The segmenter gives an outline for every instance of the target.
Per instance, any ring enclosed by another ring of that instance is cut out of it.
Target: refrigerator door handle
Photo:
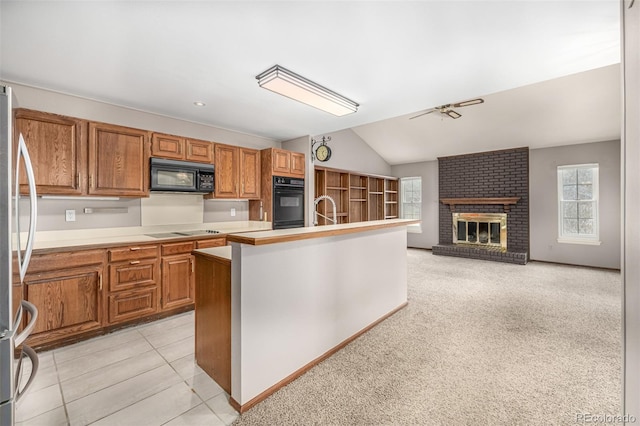
[[[38,312],[36,307],[30,302],[23,300],[20,307],[19,306],[19,311],[16,317],[20,320],[22,316],[22,311],[23,309],[29,312],[30,316],[29,322],[21,332],[15,336],[14,341],[15,348],[24,342],[31,332],[35,326],[36,321],[38,316]],[[15,322],[15,329],[17,330],[19,326],[19,322]]]
[[[16,225],[18,250],[17,250],[19,273],[21,282],[23,282],[30,261],[36,228],[37,210],[37,195],[35,185],[35,176],[27,147],[22,134],[20,134],[19,138],[16,167],[15,188],[16,199],[15,206]],[[27,245],[25,249],[24,258],[22,258],[20,238],[19,194],[19,181],[20,159],[23,156],[28,180],[30,204],[30,212],[29,231],[27,241]]]
[[[28,389],[31,385],[35,377],[38,370],[39,365],[39,361],[37,353],[30,347],[24,344],[22,348],[22,352],[17,368],[17,373],[15,377],[15,387],[16,391],[15,398],[15,402],[18,403],[24,394]],[[26,383],[22,389],[19,387],[21,379],[22,374],[22,361],[24,357],[24,353],[29,357],[32,364],[32,369],[29,378]]]

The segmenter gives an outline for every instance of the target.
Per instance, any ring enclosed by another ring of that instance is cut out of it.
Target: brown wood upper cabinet
[[[14,146],[17,146],[18,138],[22,133],[28,149],[34,168],[37,193],[49,195],[86,195],[86,160],[87,156],[86,141],[86,121],[70,117],[24,109],[16,109],[15,118]],[[25,167],[21,167],[21,192],[27,192]]]
[[[207,141],[185,138],[178,136],[156,133],[152,133],[151,155],[157,157],[180,160],[208,163],[213,163],[213,144]]]
[[[130,128],[102,123],[89,122],[89,187],[87,192],[91,195],[133,197],[145,197],[149,195],[149,184],[150,132],[143,130]]]
[[[304,178],[305,172],[305,155],[301,153],[284,150],[276,148],[269,148],[265,150],[262,150],[264,159],[266,154],[267,158],[270,157],[271,169],[272,175],[279,176],[299,177]]]
[[[254,149],[239,147],[215,143],[214,148],[215,176],[215,198],[235,198],[256,199],[260,197],[260,177],[261,171],[260,152]],[[210,198],[210,196],[205,196],[205,198]]]

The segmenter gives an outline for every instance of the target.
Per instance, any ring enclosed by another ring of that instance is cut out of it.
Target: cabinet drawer
[[[194,246],[194,242],[179,242],[175,243],[163,244],[161,250],[162,256],[178,254],[189,253],[193,250]]]
[[[226,244],[226,238],[215,238],[217,239],[202,240],[196,241],[196,248],[199,249],[209,248],[216,247],[225,246]]]
[[[103,263],[105,259],[105,250],[83,250],[81,251],[71,251],[54,253],[40,254],[34,254],[31,259],[28,270],[29,275],[36,272],[48,271],[78,267]],[[14,271],[17,271],[17,263],[14,261]]]
[[[113,292],[118,291],[132,289],[147,286],[155,286],[158,282],[158,263],[156,259],[146,259],[142,260],[133,260],[126,263],[114,264],[109,265],[109,291]]]
[[[158,246],[133,246],[129,247],[125,247],[116,249],[109,249],[109,261],[114,262],[128,260],[133,260],[146,258],[157,257],[158,255]]]
[[[140,289],[132,291],[118,293],[110,295],[108,299],[109,323],[113,323],[140,318],[157,312],[158,308],[157,299],[157,288],[153,287],[152,288]]]

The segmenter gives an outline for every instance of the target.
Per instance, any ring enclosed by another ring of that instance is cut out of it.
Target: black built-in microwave
[[[150,161],[150,191],[175,192],[190,192],[209,193],[214,191],[214,166],[210,164],[173,160],[152,157]]]

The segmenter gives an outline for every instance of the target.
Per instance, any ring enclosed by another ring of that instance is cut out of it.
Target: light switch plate
[[[74,210],[66,210],[65,213],[65,221],[68,222],[72,222],[76,221],[76,211]]]
[[[230,213],[230,214],[232,217],[236,216],[236,210],[235,208],[231,208]]]

